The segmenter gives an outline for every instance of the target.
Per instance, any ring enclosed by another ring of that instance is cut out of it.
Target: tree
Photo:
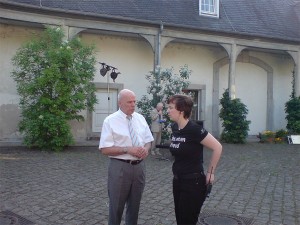
[[[15,68],[12,73],[12,77],[16,81],[17,91],[20,97],[21,120],[19,124],[19,129],[24,135],[24,143],[29,147],[37,147],[44,150],[50,150],[59,151],[74,142],[69,123],[72,120],[83,121],[84,117],[80,113],[84,109],[93,110],[94,105],[97,101],[95,94],[96,87],[92,82],[94,78],[96,60],[94,46],[84,46],[77,37],[67,42],[64,38],[64,34],[61,28],[55,28],[47,27],[43,33],[24,45],[18,50],[12,60],[13,64]]]
[[[188,88],[189,84],[188,79],[191,74],[191,70],[189,70],[187,65],[185,65],[179,69],[179,75],[173,73],[173,68],[169,69],[162,70],[158,68],[154,71],[152,71],[146,75],[146,78],[149,82],[149,86],[147,86],[147,91],[148,95],[143,95],[140,101],[137,101],[137,106],[140,110],[141,114],[145,117],[149,125],[151,124],[151,120],[150,113],[154,106],[155,107],[158,102],[166,103],[169,97],[176,94],[184,94],[183,90]],[[163,128],[162,140],[168,140],[170,134],[168,130],[168,126],[170,122],[169,118],[166,113],[166,110],[164,110],[164,117],[166,120],[165,125]]]

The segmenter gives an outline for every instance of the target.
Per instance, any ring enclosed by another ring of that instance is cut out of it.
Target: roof
[[[80,0],[8,0],[6,1],[0,0],[0,2],[11,3],[17,3],[27,7],[36,6],[48,10],[59,10],[86,15],[91,14],[99,17],[104,16],[123,20],[140,21],[152,23],[162,23],[166,26],[170,26],[215,32],[219,32],[231,34],[243,35],[289,41],[300,42],[300,0],[220,0],[219,18],[215,18],[203,16],[199,16],[199,0]]]

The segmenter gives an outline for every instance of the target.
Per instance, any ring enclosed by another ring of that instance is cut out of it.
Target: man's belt
[[[112,158],[126,163],[128,163],[132,165],[136,165],[142,162],[144,160],[128,160],[116,158]]]

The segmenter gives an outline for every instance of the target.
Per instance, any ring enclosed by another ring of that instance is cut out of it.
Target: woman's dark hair
[[[184,118],[189,118],[191,114],[193,106],[193,101],[191,97],[187,95],[182,95],[178,94],[170,97],[167,102],[168,104],[172,103],[175,104],[176,111],[177,110],[181,112],[184,112]]]

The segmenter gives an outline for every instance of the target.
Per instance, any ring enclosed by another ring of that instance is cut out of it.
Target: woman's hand
[[[214,174],[213,174],[209,172],[207,172],[206,177],[206,184],[210,184],[209,183],[213,184],[214,180]]]

